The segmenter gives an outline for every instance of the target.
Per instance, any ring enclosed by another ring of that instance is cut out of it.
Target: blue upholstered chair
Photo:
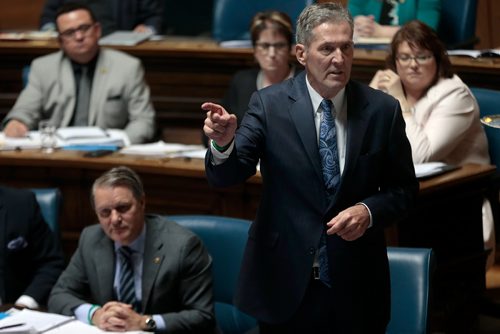
[[[217,323],[223,334],[231,334],[244,333],[257,325],[256,321],[251,317],[245,314],[232,305],[234,293],[249,229],[250,222],[246,220],[216,216],[194,215],[177,215],[165,217],[169,220],[174,221],[192,231],[200,237],[213,259],[213,266],[214,288],[215,310]]]
[[[31,190],[35,195],[37,201],[40,207],[42,215],[45,220],[51,229],[57,237],[56,239],[57,241],[60,234],[59,225],[59,216],[62,196],[60,191],[56,188],[36,188]]]
[[[427,333],[428,325],[429,303],[433,266],[433,254],[431,249],[419,248],[388,247],[388,253],[391,282],[391,319],[387,329],[387,334],[422,334]]]
[[[475,34],[476,24],[477,4],[477,0],[442,0],[441,9],[441,16],[438,28],[438,34],[449,50],[450,49],[472,49],[474,45],[479,41]]]
[[[500,91],[488,89],[471,87],[471,91],[476,98],[480,108],[480,116],[482,117],[490,115],[500,115]],[[490,157],[493,164],[497,166],[497,169],[500,169],[500,129],[487,126],[484,126],[488,141]]]
[[[313,0],[220,0],[214,0],[212,31],[213,38],[218,41],[237,40],[250,40],[249,29],[250,23],[254,15],[258,12],[266,10],[278,10],[287,13],[294,23],[302,10],[308,5],[316,1]]]
[[[484,127],[488,142],[490,158],[492,164],[496,165],[497,171],[490,188],[490,191],[488,195],[492,208],[495,224],[496,239],[498,244],[500,240],[500,176],[500,129],[484,125]],[[500,91],[496,90],[471,87],[471,91],[476,98],[480,108],[480,117],[500,114],[500,109],[499,105],[500,99]]]

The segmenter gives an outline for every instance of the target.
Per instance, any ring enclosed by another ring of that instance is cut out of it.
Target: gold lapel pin
[[[160,262],[160,257],[155,257],[153,261],[154,264],[159,264]]]

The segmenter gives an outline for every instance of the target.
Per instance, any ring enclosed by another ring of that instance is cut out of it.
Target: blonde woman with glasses
[[[378,71],[370,83],[371,87],[384,91],[400,101],[406,125],[406,132],[412,148],[413,163],[421,163],[438,161],[460,166],[469,163],[488,164],[490,161],[486,136],[479,120],[479,107],[470,90],[457,75],[453,74],[452,67],[444,45],[433,30],[422,22],[415,20],[406,24],[397,32],[392,41],[387,59],[388,69]],[[489,203],[483,204],[483,225],[485,248],[494,250],[495,245],[493,225]],[[492,264],[494,257],[494,251],[488,261],[488,266]]]
[[[282,81],[295,75],[295,68],[290,61],[290,54],[294,38],[292,22],[286,13],[275,11],[258,12],[252,20],[250,27],[251,38],[254,49],[254,56],[259,67],[256,67],[240,71],[235,74],[222,102],[222,105],[236,115],[239,126],[247,108],[252,92]]]

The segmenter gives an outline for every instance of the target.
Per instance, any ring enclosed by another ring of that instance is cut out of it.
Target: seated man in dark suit
[[[80,2],[89,6],[95,14],[97,19],[102,25],[104,36],[116,30],[132,30],[138,32],[143,32],[150,31],[154,33],[159,33],[162,25],[163,9],[163,1],[157,0],[85,0]],[[63,4],[68,2],[68,0],[47,0],[41,14],[40,25],[40,30],[56,30],[55,20],[57,9],[61,7]]]
[[[201,241],[196,235],[174,223],[152,215],[145,215],[145,196],[142,183],[137,174],[127,167],[116,167],[105,173],[95,181],[92,190],[92,203],[100,224],[87,227],[82,232],[78,247],[67,268],[60,277],[49,297],[49,311],[69,315],[75,315],[78,320],[95,325],[103,330],[114,331],[142,330],[175,333],[214,332],[214,313],[211,269],[212,261]]]
[[[34,309],[45,304],[50,291],[64,268],[64,260],[58,243],[54,241],[54,236],[42,216],[34,194],[28,190],[14,189],[0,186],[0,238],[1,242],[0,253],[0,304],[14,304],[19,307],[26,307]]]
[[[27,87],[20,94],[15,104],[3,121],[5,135],[12,137],[24,137],[29,130],[37,129],[41,120],[49,120],[55,127],[82,126],[96,126],[106,129],[123,129],[132,143],[141,143],[152,139],[155,132],[155,112],[150,99],[150,91],[144,79],[144,71],[140,60],[123,52],[107,48],[100,48],[98,41],[101,36],[101,26],[88,6],[74,2],[66,4],[58,10],[56,20],[59,37],[60,51],[36,58],[32,63]]]

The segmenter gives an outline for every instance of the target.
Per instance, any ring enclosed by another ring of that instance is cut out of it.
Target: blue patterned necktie
[[[335,109],[330,100],[324,100],[321,102],[322,114],[322,119],[320,124],[319,145],[319,151],[321,158],[324,182],[329,195],[333,195],[337,188],[340,181],[340,171],[337,144],[337,139],[335,123]]]
[[[118,249],[118,252],[120,257],[121,269],[119,283],[120,301],[124,303],[132,305],[137,312],[137,303],[135,291],[134,280],[134,274],[132,262],[132,251],[128,246],[123,246]]]
[[[322,165],[323,177],[328,195],[333,195],[337,188],[340,181],[340,172],[337,145],[337,140],[335,122],[335,110],[330,100],[324,100],[321,102],[322,114],[322,119],[320,124],[319,139],[319,149]],[[326,285],[330,287],[331,284],[328,267],[328,258],[326,240],[326,230],[322,234],[320,241],[318,254],[319,270],[319,279]]]

